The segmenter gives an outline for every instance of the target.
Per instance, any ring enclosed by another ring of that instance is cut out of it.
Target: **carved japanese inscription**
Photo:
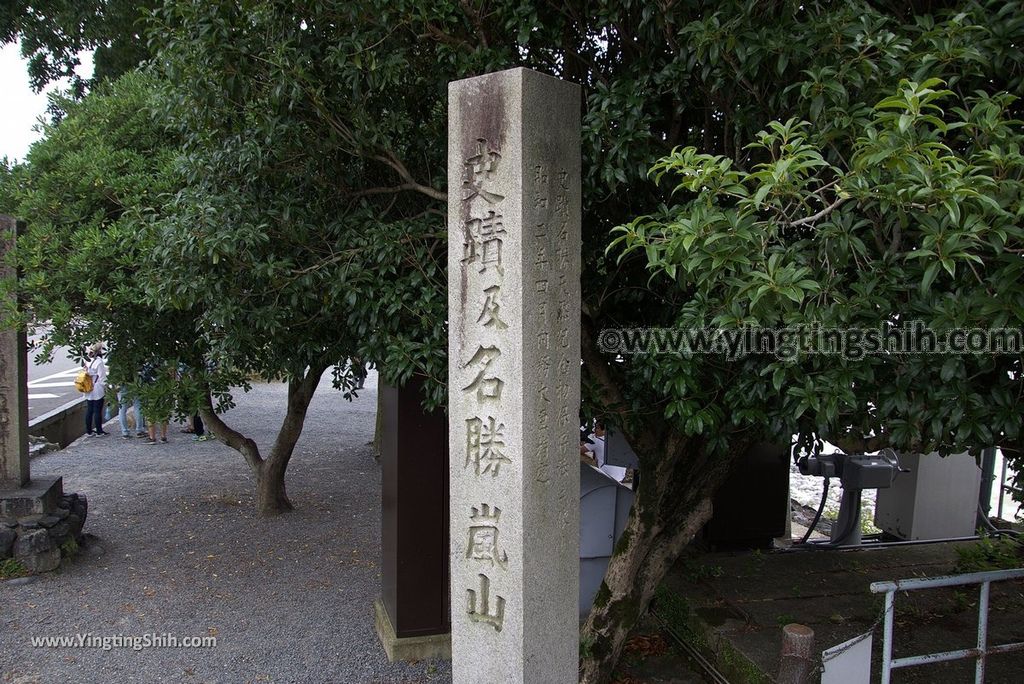
[[[578,87],[528,70],[516,69],[454,82],[449,89],[448,231],[450,516],[453,683],[501,682],[575,682],[578,651],[578,449],[575,444],[579,405],[580,93]]]

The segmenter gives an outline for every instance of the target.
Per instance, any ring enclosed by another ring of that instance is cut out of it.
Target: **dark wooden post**
[[[449,496],[448,423],[443,409],[426,413],[422,407],[422,378],[413,377],[402,389],[379,384],[381,420],[380,459],[382,474],[382,595],[376,604],[377,631],[390,660],[419,660],[434,657],[450,658],[449,561]]]

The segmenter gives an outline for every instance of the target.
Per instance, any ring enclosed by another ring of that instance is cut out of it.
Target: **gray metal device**
[[[637,456],[628,443],[622,433],[614,429],[607,429],[605,437],[605,463],[612,465],[621,467],[639,469],[639,461]]]
[[[887,448],[878,454],[820,454],[802,457],[797,464],[801,474],[840,480],[843,490],[839,514],[830,536],[830,545],[856,545],[862,542],[861,522],[861,492],[865,489],[885,489],[891,487],[897,475],[903,471],[895,451]]]
[[[613,553],[614,546],[624,529],[634,497],[633,492],[600,470],[581,462],[580,467],[580,560],[579,615],[581,623],[588,615]]]

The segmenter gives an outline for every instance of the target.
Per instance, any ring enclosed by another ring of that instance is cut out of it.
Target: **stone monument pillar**
[[[456,684],[509,682],[558,684],[578,681],[579,479],[578,452],[580,365],[580,90],[578,86],[521,67],[449,84],[448,211],[449,245],[449,394],[452,678]]]
[[[28,441],[27,348],[25,332],[19,329],[0,329],[0,560],[13,558],[26,573],[33,574],[53,570],[59,565],[63,549],[71,550],[68,541],[79,541],[87,512],[87,499],[76,494],[64,495],[62,477],[30,477]],[[11,217],[0,214],[0,280],[15,280],[18,272],[7,265],[6,260],[23,225]]]
[[[28,422],[27,375],[27,348],[25,331],[18,329],[0,329],[0,490],[19,489],[28,483],[30,479],[27,428]],[[17,281],[16,271],[7,264],[8,255],[14,247],[20,224],[12,217],[0,215],[0,281]]]

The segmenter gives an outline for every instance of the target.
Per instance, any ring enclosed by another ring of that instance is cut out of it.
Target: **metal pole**
[[[990,582],[982,582],[980,589],[978,631],[978,639],[977,646],[979,653],[976,665],[976,684],[984,684],[985,679],[987,642],[987,622],[989,606]]]
[[[1002,461],[1001,474],[999,488],[999,494],[997,512],[997,517],[1003,520],[1003,510],[1005,491],[1005,484],[1007,476],[1007,461],[1004,454],[1000,450],[1000,457]]]
[[[992,488],[995,478],[995,472],[996,450],[993,446],[982,451],[982,473],[980,489],[979,502],[986,521],[990,515],[991,511],[991,502]],[[984,524],[984,521],[978,520],[979,524]]]
[[[885,605],[884,632],[882,663],[881,684],[890,684],[891,672],[892,651],[893,647],[892,641],[893,637],[894,609],[895,589],[886,592]]]

